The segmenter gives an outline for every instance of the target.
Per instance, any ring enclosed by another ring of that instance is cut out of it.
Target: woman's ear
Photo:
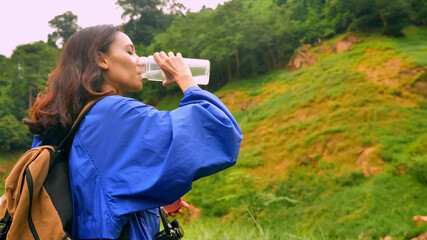
[[[99,58],[98,65],[98,66],[104,70],[108,70],[108,65],[106,59],[106,55],[104,53],[100,52],[99,51],[98,60]]]

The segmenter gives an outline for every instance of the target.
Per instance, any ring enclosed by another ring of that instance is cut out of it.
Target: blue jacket
[[[130,239],[151,239],[159,229],[158,207],[173,203],[191,189],[193,181],[220,171],[234,165],[237,159],[242,137],[240,128],[224,104],[214,95],[197,87],[190,87],[185,93],[179,108],[170,112],[158,110],[137,100],[116,95],[107,97],[98,102],[86,116],[75,136],[69,157],[70,180],[73,202],[73,239],[117,239],[124,225],[130,220]],[[41,141],[40,136],[35,136],[33,147],[40,145]]]

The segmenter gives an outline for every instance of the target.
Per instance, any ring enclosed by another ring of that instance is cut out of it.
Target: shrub
[[[31,146],[31,137],[27,130],[25,126],[19,122],[16,118],[11,115],[6,115],[0,118],[0,150],[6,150],[4,151],[12,150],[16,150],[28,148]]]
[[[413,177],[419,182],[424,185],[427,185],[427,154],[426,154],[422,156],[415,157],[414,161],[409,164],[409,172],[411,175]]]

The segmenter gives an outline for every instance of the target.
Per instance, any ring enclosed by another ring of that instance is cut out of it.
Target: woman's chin
[[[132,89],[132,92],[138,92],[142,90],[143,89],[143,85],[141,80],[140,84],[139,84]]]

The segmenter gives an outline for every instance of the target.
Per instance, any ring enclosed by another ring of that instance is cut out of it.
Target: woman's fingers
[[[164,58],[171,57],[171,58],[176,56],[175,55],[172,51],[168,52],[167,56],[166,53],[163,51],[159,52],[161,53],[156,52],[155,54],[154,52],[154,56],[158,56],[163,59]],[[175,57],[181,57],[182,59],[182,57],[181,53],[177,53],[177,56]]]
[[[172,51],[168,52],[168,56],[164,51],[162,51],[159,53],[157,52],[153,54],[153,55],[157,62],[157,60],[163,60],[167,58],[173,58],[175,57],[182,58],[182,54],[181,53],[177,53],[176,57],[175,55]]]
[[[184,201],[182,201],[181,205],[183,206],[181,207],[188,208],[190,207],[189,204],[188,204]]]
[[[163,51],[162,50],[159,54],[161,58],[167,58],[167,56],[165,52]]]
[[[159,66],[162,70],[165,75],[166,79],[162,84],[164,86],[168,86],[177,83],[181,86],[185,87],[180,89],[184,91],[190,86],[196,86],[192,78],[192,75],[190,69],[186,64],[183,59],[181,53],[177,53],[176,57],[172,51],[168,52],[168,56],[163,50],[159,53],[154,53],[154,57]]]
[[[165,80],[162,82],[162,86],[166,87],[171,85],[175,82],[169,82]]]
[[[160,54],[157,52],[156,51],[153,55],[154,58],[157,63],[160,61]]]

